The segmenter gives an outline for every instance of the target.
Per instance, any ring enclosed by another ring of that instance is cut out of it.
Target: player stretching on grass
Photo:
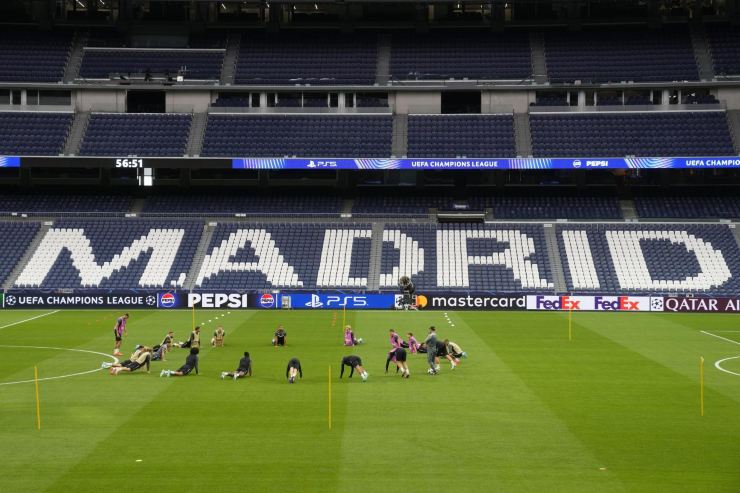
[[[406,362],[407,356],[407,351],[403,348],[397,348],[390,351],[387,358],[385,372],[387,373],[390,362],[392,361],[397,365],[397,374],[400,369],[402,378],[409,378],[410,373]]]
[[[186,358],[185,364],[175,371],[171,370],[161,370],[160,377],[164,376],[168,377],[175,376],[185,376],[192,372],[193,368],[197,375],[199,372],[198,364],[199,360],[198,356],[199,348],[195,347],[190,349],[190,353]]]
[[[460,346],[454,342],[445,339],[444,343],[447,347],[448,353],[452,355],[454,358],[458,359],[463,358],[467,358],[468,356],[466,352],[462,350]]]
[[[430,326],[429,333],[424,342],[427,349],[427,360],[430,367],[428,373],[435,376],[438,372],[438,368],[435,364],[437,343],[436,329],[434,326]]]
[[[301,379],[303,377],[302,373],[302,369],[300,361],[296,357],[290,359],[287,366],[286,371],[286,377],[291,384],[295,382],[296,376],[300,374]]]
[[[436,344],[436,350],[435,367],[438,372],[440,368],[439,361],[443,358],[447,359],[451,364],[451,369],[454,370],[460,362],[459,359],[453,358],[448,352],[447,345],[442,341],[438,340]]]
[[[420,345],[411,332],[407,332],[409,351],[413,354],[418,352],[419,348]]]
[[[221,379],[225,379],[227,377],[232,378],[235,380],[242,378],[246,376],[252,376],[251,360],[249,352],[244,352],[244,357],[240,359],[237,369],[233,372],[221,372]]]
[[[183,344],[181,344],[180,348],[195,348],[200,349],[200,326],[196,326],[192,332],[188,341]]]
[[[132,372],[137,370],[146,364],[146,372],[149,373],[150,369],[150,363],[152,354],[151,349],[147,347],[142,347],[137,357],[132,359],[128,365],[114,367],[110,369],[110,375],[117,375],[121,372]]]
[[[364,340],[361,338],[355,338],[355,337],[350,325],[346,325],[344,333],[344,346],[352,346],[361,344]]]
[[[284,329],[282,325],[279,325],[276,331],[272,340],[272,343],[274,347],[280,346],[285,346],[287,342],[287,333]]]
[[[397,348],[402,347],[403,342],[400,337],[397,333],[395,329],[390,329],[389,331],[390,343],[393,348]]]
[[[343,357],[341,365],[340,380],[343,376],[345,366],[349,366],[351,369],[349,374],[349,378],[352,378],[353,374],[356,369],[361,377],[363,382],[367,380],[368,374],[362,366],[362,361],[360,357],[355,355],[351,355]]]
[[[120,350],[122,339],[127,333],[126,328],[126,324],[129,317],[128,312],[122,316],[118,318],[115,325],[113,330],[115,341],[114,350],[112,354],[115,356],[120,356],[123,354]]]

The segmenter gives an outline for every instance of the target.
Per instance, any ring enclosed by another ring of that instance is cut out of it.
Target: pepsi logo
[[[269,308],[273,307],[275,303],[275,299],[273,295],[271,294],[262,294],[259,301],[261,307],[265,308]]]
[[[165,308],[173,308],[176,304],[176,296],[172,293],[165,293],[160,296],[160,307]]]

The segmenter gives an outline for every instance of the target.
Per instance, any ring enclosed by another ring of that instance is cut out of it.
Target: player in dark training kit
[[[285,346],[287,341],[287,333],[284,329],[282,325],[279,325],[274,335],[272,342],[273,346]]]
[[[349,366],[351,369],[349,374],[349,378],[352,378],[353,374],[356,369],[361,377],[363,382],[367,380],[368,374],[362,366],[362,361],[360,357],[355,355],[351,355],[343,357],[341,365],[340,380],[343,376],[345,366]]]
[[[429,333],[424,342],[427,350],[427,360],[430,367],[428,373],[435,376],[438,372],[438,368],[435,363],[436,355],[437,342],[436,329],[434,326],[430,326]]]
[[[402,378],[409,378],[410,375],[407,363],[406,364],[407,356],[407,352],[405,348],[400,347],[392,350],[388,353],[386,364],[385,372],[387,373],[390,362],[392,361],[396,364],[397,368],[397,373],[400,369],[402,373]]]
[[[300,375],[301,379],[303,377],[301,364],[299,360],[295,357],[290,359],[287,366],[286,371],[286,377],[289,383],[294,383],[297,375]]]
[[[175,371],[171,370],[161,370],[160,377],[164,376],[168,377],[175,376],[185,376],[191,373],[194,368],[197,375],[199,373],[198,362],[198,358],[199,348],[195,347],[190,349],[190,352],[186,359],[185,364]]]
[[[244,357],[240,359],[237,369],[233,372],[221,372],[221,379],[225,379],[227,377],[232,378],[235,380],[242,378],[246,376],[252,376],[251,360],[249,352],[244,352]]]

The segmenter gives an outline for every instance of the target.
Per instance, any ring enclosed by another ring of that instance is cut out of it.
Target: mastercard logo
[[[417,295],[416,300],[416,304],[418,308],[423,308],[427,306],[428,302],[427,297],[423,295]]]

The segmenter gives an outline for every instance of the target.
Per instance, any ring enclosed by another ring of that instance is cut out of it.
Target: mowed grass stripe
[[[584,314],[574,317],[578,334],[570,344],[562,334],[567,321],[564,315],[544,314],[537,316],[518,314],[503,319],[501,329],[488,337],[499,348],[498,353],[569,427],[631,491],[735,491],[740,479],[737,466],[740,450],[736,444],[726,442],[728,436],[739,436],[740,428],[736,421],[737,403],[713,392],[719,408],[713,417],[700,418],[698,405],[699,389],[696,381],[600,334],[602,330],[615,334],[632,330],[640,331],[643,340],[663,341],[669,348],[673,341],[687,336],[678,331],[668,334],[656,334],[656,320],[649,314]],[[698,359],[687,363],[698,373]]]

